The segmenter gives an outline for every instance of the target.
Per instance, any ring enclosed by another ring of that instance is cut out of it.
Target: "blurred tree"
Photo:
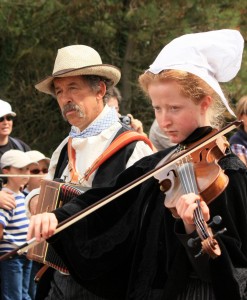
[[[50,155],[62,139],[68,134],[69,126],[62,119],[55,99],[47,95],[37,92],[34,87],[35,82],[52,73],[54,61],[58,48],[73,44],[85,44],[93,47],[99,52],[104,63],[112,64],[120,68],[122,72],[122,77],[118,86],[122,93],[123,99],[121,110],[123,114],[130,112],[143,121],[147,132],[153,119],[153,112],[148,100],[142,93],[138,87],[138,77],[152,62],[164,45],[176,37],[187,33],[226,28],[240,29],[246,40],[247,25],[246,16],[247,4],[245,0],[234,1],[228,0],[215,1],[209,0],[152,0],[90,0],[0,0],[0,26],[1,30],[0,43],[0,98],[8,100],[18,114],[14,130],[14,135],[18,136],[28,143],[34,148]],[[236,79],[226,85],[233,103],[243,95],[247,93],[246,79],[247,69],[246,50],[245,52],[242,67]]]

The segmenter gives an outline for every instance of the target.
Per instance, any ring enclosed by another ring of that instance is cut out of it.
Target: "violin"
[[[166,170],[178,162],[188,157],[194,153],[199,153],[199,157],[207,157],[208,161],[214,161],[214,157],[219,159],[220,153],[218,148],[211,147],[207,155],[201,149],[207,148],[207,144],[208,145],[222,136],[241,125],[243,121],[234,121],[222,129],[218,132],[214,132],[210,135],[192,145],[187,149],[176,154],[175,157],[169,159],[164,163],[159,165],[154,169],[150,171],[129,183],[122,187],[117,190],[109,195],[90,205],[86,208],[77,213],[63,221],[59,223],[56,230],[54,234],[58,233],[79,221],[104,206],[113,201],[130,190],[144,182],[150,178],[158,176],[159,172],[161,175],[165,169]],[[40,243],[34,238],[21,245],[12,251],[7,253],[0,256],[0,262],[16,254],[20,255],[24,253],[29,249],[35,246]],[[220,255],[220,250],[215,250],[216,255]],[[205,241],[204,245],[205,244],[211,243],[210,239]],[[214,222],[217,223],[220,218],[214,218]],[[191,244],[193,244],[198,239],[194,239]],[[213,240],[212,243],[215,243],[213,236]],[[206,249],[207,245],[203,246]],[[202,250],[206,252],[207,250]],[[198,157],[198,154],[195,156]],[[210,231],[208,234],[210,235]]]
[[[179,218],[175,207],[177,201],[181,195],[191,193],[199,195],[202,200],[209,204],[223,192],[228,184],[229,178],[225,175],[223,170],[219,166],[218,161],[225,156],[225,152],[229,145],[224,136],[221,136],[185,157],[179,160],[173,165],[159,173],[156,177],[160,182],[160,189],[165,193],[165,206],[171,210],[172,214],[175,218]],[[203,217],[200,205],[200,200],[197,200],[197,207],[194,212],[194,221],[198,235],[201,241],[202,249],[196,256],[196,257],[206,252],[210,257],[215,258],[221,254],[221,251],[210,226],[213,224],[219,224],[221,221],[221,217],[217,216],[213,218],[213,222],[209,226],[205,221]],[[187,147],[191,147],[191,145],[179,147],[169,156],[169,159],[176,158],[179,152],[185,152]],[[191,248],[196,245],[198,239],[190,239],[188,244]],[[216,234],[224,233],[225,228]],[[214,129],[210,134],[210,136],[216,132]],[[159,163],[163,164],[166,157]],[[208,138],[207,135],[204,140]]]

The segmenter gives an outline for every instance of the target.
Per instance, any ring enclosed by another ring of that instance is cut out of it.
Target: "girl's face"
[[[179,85],[173,81],[167,82],[157,82],[149,84],[148,88],[148,92],[151,99],[152,105],[154,109],[156,118],[158,123],[160,127],[168,137],[173,143],[180,143],[184,141],[196,128],[210,125],[207,120],[206,116],[206,112],[211,102],[211,97],[205,97],[199,104],[195,104],[192,100],[181,95]]]

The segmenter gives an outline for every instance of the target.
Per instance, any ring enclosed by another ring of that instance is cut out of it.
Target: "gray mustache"
[[[80,113],[80,117],[83,117],[84,115],[84,114],[81,110],[79,106],[73,103],[69,103],[65,105],[62,110],[62,114],[65,119],[66,119],[66,113],[69,111],[76,111]]]

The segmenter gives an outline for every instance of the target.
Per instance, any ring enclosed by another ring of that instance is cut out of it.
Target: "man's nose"
[[[68,92],[63,92],[61,95],[60,99],[63,104],[66,104],[72,102],[71,98]]]

